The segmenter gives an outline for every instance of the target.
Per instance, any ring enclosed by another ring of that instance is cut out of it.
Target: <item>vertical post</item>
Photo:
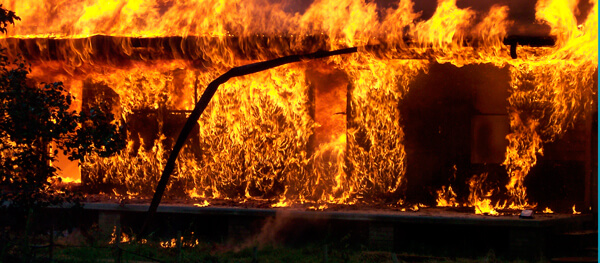
[[[117,220],[115,228],[116,228],[115,235],[115,263],[121,263],[122,252],[120,247],[121,235],[121,225],[120,220]]]
[[[180,263],[182,260],[182,233],[181,231],[177,231],[177,239],[176,243],[177,249],[177,261],[175,262]]]
[[[324,245],[323,258],[323,262],[326,263],[328,262],[328,248],[327,244]]]
[[[32,252],[35,252],[35,250],[32,251],[32,249],[30,246],[30,234],[33,222],[34,211],[33,208],[29,208],[28,213],[27,220],[26,218],[25,232],[25,236],[23,242],[25,250],[25,257],[26,261],[30,261],[32,257]]]
[[[352,178],[352,174],[354,166],[352,164],[350,160],[352,154],[350,145],[355,142],[351,141],[351,137],[349,135],[349,131],[357,126],[354,120],[355,115],[352,102],[354,87],[351,81],[350,77],[348,77],[347,93],[346,104],[346,150],[344,160],[345,167],[345,171],[347,178]]]
[[[316,100],[315,88],[316,89],[314,82],[313,84],[307,76],[305,81],[308,86],[307,91],[308,102],[307,105],[308,109],[308,113],[310,117],[313,121],[316,120],[315,114]],[[310,158],[314,153],[317,146],[314,125],[312,128],[311,134],[309,137],[307,145],[307,156]]]
[[[585,117],[585,138],[586,144],[585,150],[584,169],[585,173],[584,178],[584,183],[585,187],[584,192],[584,211],[588,211],[588,207],[594,209],[592,205],[592,197],[593,187],[592,178],[593,174],[592,165],[592,149],[597,144],[593,144],[592,139],[594,135],[592,131],[592,122],[593,114],[588,114]]]
[[[49,262],[52,262],[53,260],[53,256],[54,238],[54,224],[52,224],[51,227],[49,243]]]
[[[590,145],[591,149],[591,158],[590,162],[591,174],[591,181],[590,185],[594,188],[591,189],[592,210],[593,214],[597,217],[598,211],[598,154],[598,113],[597,111],[592,114],[592,122],[591,129],[592,127],[591,136],[591,141]],[[597,102],[596,107],[597,109]]]
[[[316,109],[316,88],[315,84],[312,80],[310,70],[306,69],[304,73],[305,75],[305,83],[307,87],[306,94],[307,98],[307,102],[305,106],[307,107],[309,117],[316,123]],[[310,135],[307,142],[306,147],[306,159],[312,159],[315,153],[317,148],[316,133],[316,125],[311,125],[311,127],[307,127],[307,129],[310,129]],[[293,186],[297,192],[310,197],[314,197],[315,187],[305,187],[313,183],[308,178],[304,178],[306,179],[294,180],[296,185]],[[316,167],[315,162],[311,161],[312,162],[308,162],[305,168],[308,174],[314,174]],[[302,175],[301,178],[306,175]]]
[[[198,73],[196,72],[195,76],[196,76],[194,84],[194,101],[193,99],[194,105],[197,103],[198,99]]]

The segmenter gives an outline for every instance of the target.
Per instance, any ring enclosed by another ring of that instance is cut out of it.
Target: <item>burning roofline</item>
[[[183,36],[159,37],[139,37],[94,35],[89,37],[73,38],[39,37],[31,38],[8,37],[2,40],[13,55],[22,55],[27,61],[68,61],[85,53],[87,59],[98,62],[105,62],[124,60],[138,60],[143,61],[180,59],[194,61],[206,68],[211,59],[202,52],[217,46],[222,46],[228,49],[236,57],[248,60],[260,60],[273,59],[282,56],[314,52],[332,49],[327,36],[281,36],[213,37]],[[401,41],[394,43],[376,40],[359,48],[360,51],[372,53],[378,56],[396,59],[434,59],[434,55],[427,52],[417,52],[416,49],[429,48],[409,38],[405,38]],[[555,45],[557,39],[552,36],[535,36],[511,35],[504,38],[502,43],[510,48],[510,54],[513,59],[517,57],[517,46],[542,47],[551,47]],[[478,49],[483,40],[469,37],[460,41],[463,46]]]

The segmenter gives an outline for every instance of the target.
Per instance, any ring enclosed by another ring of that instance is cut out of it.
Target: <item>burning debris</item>
[[[513,20],[509,6],[491,5],[484,11],[458,6],[455,0],[442,0],[430,17],[424,17],[410,0],[399,0],[386,9],[366,1],[316,1],[303,10],[293,11],[296,7],[262,1],[189,1],[166,4],[152,1],[70,2],[9,1],[6,5],[23,19],[0,42],[14,58],[20,53],[32,63],[32,74],[37,81],[61,80],[77,98],[77,107],[89,107],[108,102],[112,114],[127,127],[128,145],[117,155],[109,157],[93,154],[81,162],[81,182],[90,194],[102,192],[122,196],[147,198],[154,193],[162,171],[173,168],[172,177],[165,190],[166,198],[199,200],[197,206],[213,205],[211,199],[248,200],[269,200],[273,208],[305,203],[315,210],[322,210],[333,204],[407,204],[406,208],[418,210],[421,200],[407,200],[406,189],[412,186],[406,171],[416,173],[411,153],[419,150],[408,149],[406,119],[420,116],[408,116],[403,107],[417,77],[427,73],[435,64],[450,64],[457,67],[483,64],[506,70],[509,80],[505,111],[502,116],[509,124],[504,160],[495,164],[504,169],[505,186],[491,190],[484,187],[492,175],[485,165],[471,163],[461,172],[473,177],[456,179],[452,185],[437,187],[437,206],[452,207],[473,206],[477,214],[498,215],[498,210],[534,208],[527,191],[527,177],[544,152],[544,145],[558,140],[584,118],[591,118],[596,106],[597,60],[597,0],[578,6],[576,1],[538,0],[535,12],[535,21],[547,25],[548,35],[521,37],[525,30]],[[177,136],[211,82],[237,66],[248,69],[260,61],[326,50],[345,50],[357,47],[352,53],[309,61],[299,55],[297,63],[220,82],[221,86],[194,124],[173,167],[166,167]],[[44,19],[38,14],[57,14]],[[446,132],[440,124],[439,134]]]
[[[438,208],[439,207],[455,207],[459,206],[459,204],[456,200],[457,194],[452,190],[452,186],[448,186],[447,190],[446,187],[442,185],[442,189],[441,189],[437,191],[438,197],[436,200]]]

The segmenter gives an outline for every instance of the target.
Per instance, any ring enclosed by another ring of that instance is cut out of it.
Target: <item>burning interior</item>
[[[89,198],[137,198],[144,201],[152,195],[176,137],[207,84],[231,68],[288,55],[358,46],[358,53],[296,63],[234,79],[222,85],[202,116],[179,157],[165,196],[173,200],[188,199],[203,206],[213,204],[237,205],[327,207],[352,204],[410,209],[428,206],[474,207],[475,213],[496,215],[503,210],[532,208],[567,212],[594,209],[597,198],[597,27],[598,9],[596,0],[582,1],[538,0],[536,4],[519,1],[366,1],[180,1],[17,1],[3,4],[23,19],[0,40],[14,59],[22,55],[32,66],[32,76],[39,82],[62,81],[78,99],[76,107],[85,110],[100,104],[108,104],[116,120],[127,128],[128,145],[117,155],[109,157],[89,156],[82,164],[59,160],[63,181],[79,183]]]

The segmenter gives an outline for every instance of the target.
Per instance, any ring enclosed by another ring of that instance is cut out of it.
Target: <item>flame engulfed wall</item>
[[[90,156],[81,166],[84,183],[98,190],[115,192],[120,195],[147,196],[152,193],[179,128],[208,83],[232,67],[286,55],[359,46],[359,53],[312,62],[307,61],[231,80],[222,86],[208,107],[180,157],[167,195],[215,198],[260,198],[303,202],[352,203],[363,200],[399,204],[403,203],[407,179],[405,175],[411,164],[407,160],[402,105],[416,76],[427,73],[431,65],[449,63],[456,67],[481,64],[508,69],[510,80],[507,114],[511,118],[504,164],[508,178],[506,201],[518,207],[530,207],[524,181],[543,149],[544,144],[558,139],[580,119],[594,110],[597,78],[597,1],[539,0],[535,6],[535,18],[557,42],[551,47],[519,46],[518,58],[511,58],[510,47],[504,44],[510,30],[523,34],[523,28],[515,27],[508,6],[488,4],[485,10],[458,6],[456,0],[440,0],[429,16],[416,10],[411,0],[381,3],[359,0],[323,1],[301,4],[289,2],[245,1],[144,1],[140,0],[32,1],[13,0],[3,4],[23,19],[0,41],[15,58],[20,53],[33,64],[32,76],[39,81],[63,81],[80,100],[77,106],[84,108],[97,102],[109,102],[122,123],[127,123],[129,143],[124,152],[109,158]],[[484,191],[472,181],[467,184],[482,194],[467,197],[471,206],[486,202]],[[456,194],[446,192],[445,187],[441,191],[455,203]],[[474,177],[484,181],[488,174]]]

